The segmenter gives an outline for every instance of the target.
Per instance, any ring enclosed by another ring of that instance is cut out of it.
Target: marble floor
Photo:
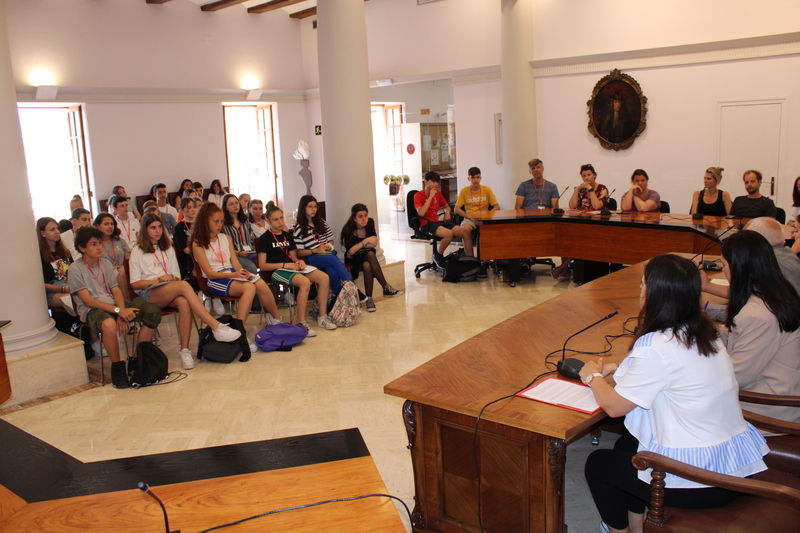
[[[412,241],[394,223],[381,228],[382,244],[387,261],[405,260],[405,294],[395,298],[376,298],[377,313],[364,313],[355,327],[330,331],[319,329],[317,338],[309,338],[290,352],[256,353],[249,362],[226,365],[199,363],[182,382],[136,390],[116,390],[108,384],[3,415],[4,419],[85,462],[290,436],[358,426],[390,493],[397,496],[413,507],[413,478],[401,412],[402,399],[384,395],[383,385],[474,335],[526,309],[574,287],[569,281],[555,282],[546,267],[536,266],[533,275],[512,288],[494,276],[471,283],[443,283],[440,276],[427,272],[416,280],[412,268],[429,257],[430,245]],[[567,523],[571,533],[597,532],[599,519],[583,479],[583,463],[591,448],[587,436],[569,446],[567,456]],[[175,321],[168,317],[161,325],[162,349],[169,356],[171,369],[180,369]],[[259,315],[251,315],[246,325],[250,336],[261,327]],[[614,438],[605,435],[600,446],[611,446]],[[194,334],[191,346],[194,351],[197,340]]]

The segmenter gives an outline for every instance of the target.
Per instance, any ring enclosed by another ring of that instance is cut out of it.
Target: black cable
[[[233,526],[262,517],[275,514],[286,511],[309,508],[325,504],[338,502],[359,500],[371,497],[384,497],[393,499],[399,501],[405,509],[411,524],[411,513],[404,501],[397,497],[387,494],[376,493],[346,498],[340,498],[322,501],[313,503],[283,508],[259,514],[236,521],[216,526],[201,531],[198,533],[205,533]]]

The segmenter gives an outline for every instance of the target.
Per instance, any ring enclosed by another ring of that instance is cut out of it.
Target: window
[[[32,208],[36,219],[48,216],[58,219],[70,217],[69,202],[76,193],[82,198],[84,206],[91,211],[90,202],[91,193],[89,188],[81,106],[61,107],[34,107],[26,105],[18,108],[27,168],[29,186],[32,198]]]
[[[226,146],[230,192],[236,194],[249,193],[252,199],[261,199],[265,204],[271,200],[277,203],[277,178],[275,163],[272,111],[271,105],[223,105],[224,115]]]

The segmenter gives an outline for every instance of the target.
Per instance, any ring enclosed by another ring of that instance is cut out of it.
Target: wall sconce
[[[36,87],[36,91],[35,100],[55,100],[58,92],[58,88],[55,84],[55,78],[53,74],[46,70],[41,69],[33,72],[30,79],[32,85]]]
[[[54,101],[56,98],[58,90],[58,86],[48,85],[41,85],[36,88],[35,100],[40,101]]]
[[[251,89],[247,91],[246,98],[246,100],[251,101],[256,101],[260,100],[263,90],[258,88],[254,88],[256,89]]]

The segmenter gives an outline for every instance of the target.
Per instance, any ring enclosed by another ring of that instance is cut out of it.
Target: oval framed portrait
[[[615,69],[598,81],[587,104],[589,108],[587,112],[589,119],[588,128],[591,134],[598,139],[603,148],[616,151],[629,148],[646,127],[647,99],[643,94],[638,82],[630,76]]]

